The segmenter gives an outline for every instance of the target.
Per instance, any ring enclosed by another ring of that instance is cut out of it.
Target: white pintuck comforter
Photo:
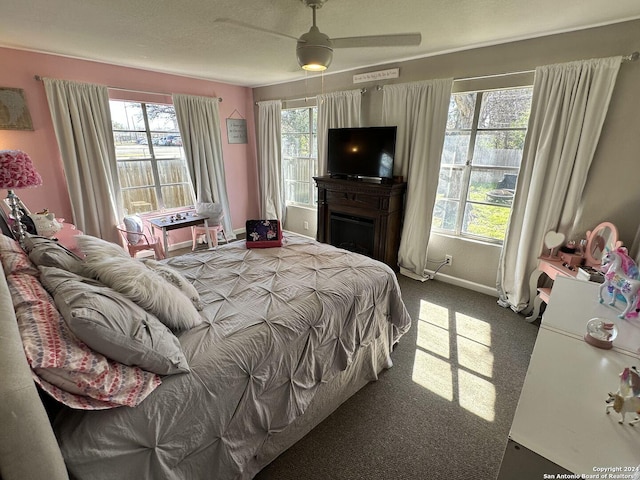
[[[162,385],[136,408],[123,407],[105,411],[67,411],[56,420],[55,429],[70,472],[79,479],[224,479],[251,478],[255,472],[251,469],[266,443],[304,413],[318,390],[351,365],[356,355],[366,355],[358,363],[369,381],[375,379],[380,369],[391,367],[390,348],[410,327],[410,320],[401,298],[395,274],[386,265],[368,258],[300,237],[288,235],[282,248],[248,250],[242,241],[215,250],[172,258],[167,263],[180,270],[197,288],[206,307],[203,311],[207,323],[178,335],[191,368],[191,373],[164,377]]]

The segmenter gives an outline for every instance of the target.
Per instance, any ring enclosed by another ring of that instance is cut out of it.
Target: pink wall
[[[63,57],[11,49],[0,48],[0,87],[23,88],[33,124],[34,131],[0,130],[0,149],[16,149],[25,151],[29,154],[43,179],[43,186],[17,191],[26,206],[34,212],[46,208],[71,222],[71,208],[64,175],[63,168],[42,82],[34,79],[34,75],[150,92],[159,92],[160,96],[110,90],[110,97],[116,98],[164,103],[170,103],[170,97],[161,93],[177,93],[224,98],[220,108],[223,149],[227,189],[234,229],[243,228],[246,219],[257,218],[259,212],[257,170],[252,92],[249,88],[209,81]],[[248,144],[228,144],[225,119],[229,117],[238,118],[238,113],[247,120]],[[7,191],[0,190],[3,199]]]

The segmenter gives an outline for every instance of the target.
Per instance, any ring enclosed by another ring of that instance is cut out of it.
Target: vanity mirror
[[[616,226],[609,222],[602,222],[591,231],[586,231],[586,245],[584,255],[587,266],[596,267],[601,266],[602,258],[607,250],[613,250],[623,245],[618,239],[618,232]]]
[[[564,243],[565,239],[565,235],[563,233],[552,231],[546,233],[544,239],[544,243],[547,249],[549,249],[549,253],[541,256],[541,258],[546,259],[553,259],[557,258],[556,249]]]

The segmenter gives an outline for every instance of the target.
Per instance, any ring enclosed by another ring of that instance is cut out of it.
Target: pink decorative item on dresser
[[[640,287],[640,280],[638,280],[638,269],[632,258],[628,256],[626,247],[620,247],[615,250],[606,253],[602,260],[602,269],[604,273],[604,281],[599,290],[599,302],[604,304],[604,292],[607,291],[610,297],[608,305],[615,306],[618,294],[622,296],[626,302],[624,309],[617,317],[623,319],[629,316],[637,316],[639,310],[638,303]]]
[[[592,275],[588,272],[581,272],[581,266],[594,270],[601,270],[604,256],[608,252],[622,247],[622,242],[618,240],[618,232],[616,226],[609,222],[602,222],[593,229],[586,232],[586,240],[579,242],[583,247],[579,253],[561,252],[559,256],[555,253],[555,249],[561,245],[564,240],[564,234],[552,231],[546,233],[544,240],[545,245],[549,250],[549,254],[539,256],[537,269],[532,272],[529,280],[530,296],[531,301],[528,308],[522,312],[528,315],[526,321],[535,321],[540,315],[542,304],[547,304],[551,293],[551,287],[547,285],[539,285],[538,279],[544,274],[552,281],[559,276],[583,279],[587,281],[596,281],[602,279],[602,275]],[[630,315],[637,314],[639,310],[626,312]],[[575,247],[575,242],[571,242]]]

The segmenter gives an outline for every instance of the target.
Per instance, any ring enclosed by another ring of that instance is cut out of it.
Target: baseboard
[[[440,273],[436,273],[435,280],[442,281],[442,282],[462,287],[498,298],[499,296],[496,287],[491,287],[481,284]]]
[[[429,277],[421,277],[408,270],[401,268],[400,273],[415,280],[422,281],[431,281],[436,280],[471,290],[498,298],[499,296],[496,288],[480,284],[441,273],[437,273],[434,277],[430,277],[433,275],[433,271],[426,271],[425,273],[429,275]]]
[[[284,232],[291,233],[292,235],[301,236],[305,238],[307,238],[311,240],[316,240],[315,236],[312,236],[289,230],[283,228],[282,230],[284,234]]]

